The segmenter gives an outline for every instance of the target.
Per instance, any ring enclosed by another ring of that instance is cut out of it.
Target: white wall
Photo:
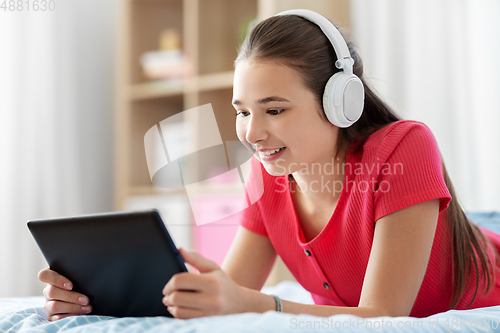
[[[27,220],[32,219],[112,210],[112,131],[115,17],[117,0],[100,1],[96,0],[66,0],[56,2],[55,12],[18,12],[0,11],[0,240],[0,297],[15,296],[41,295],[43,285],[37,281],[37,272],[46,265],[26,226]]]
[[[500,1],[492,0],[351,0],[352,10],[352,34],[359,47],[366,74],[381,96],[404,118],[421,121],[428,125],[436,138],[448,171],[463,206],[467,211],[490,210],[500,210],[500,42]]]

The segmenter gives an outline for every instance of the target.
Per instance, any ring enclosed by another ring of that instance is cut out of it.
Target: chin
[[[276,161],[270,162],[263,161],[259,158],[258,157],[259,162],[263,165],[268,174],[272,175],[273,176],[282,176],[287,175],[292,172],[290,172],[287,161],[284,159],[280,159]]]
[[[267,166],[266,168],[266,164],[263,163],[264,167],[268,174],[269,174],[272,176],[281,176],[289,174],[284,171],[287,171],[282,169],[284,168],[278,168],[274,166]]]

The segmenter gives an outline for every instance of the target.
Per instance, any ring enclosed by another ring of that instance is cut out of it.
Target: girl
[[[248,194],[256,193],[263,180],[263,196],[242,213],[241,226],[221,268],[197,253],[179,249],[185,261],[198,269],[199,273],[186,272],[175,275],[165,286],[163,302],[174,316],[180,318],[247,312],[264,312],[270,310],[326,316],[337,314],[351,314],[361,317],[396,316],[424,317],[451,309],[463,309],[500,305],[500,276],[497,272],[500,235],[479,227],[468,220],[458,201],[440,154],[435,138],[427,126],[420,122],[400,119],[364,82],[362,62],[349,41],[347,45],[354,62],[353,70],[363,83],[365,95],[363,113],[352,126],[339,127],[329,121],[322,103],[324,90],[329,78],[339,70],[334,65],[337,59],[334,48],[318,25],[296,15],[277,15],[258,23],[245,38],[235,63],[233,105],[236,110],[236,126],[239,140],[252,144],[256,151],[252,159],[252,173],[246,189]],[[87,297],[71,291],[71,281],[46,268],[39,275],[40,280],[48,284],[44,291],[48,316],[51,320],[92,311]],[[277,255],[281,257],[299,283],[311,293],[316,305],[298,304],[260,293]]]

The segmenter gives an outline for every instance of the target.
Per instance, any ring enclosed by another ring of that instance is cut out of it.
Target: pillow
[[[467,217],[473,221],[476,225],[483,227],[492,231],[496,233],[500,234],[500,212],[491,211],[491,212],[466,212]]]

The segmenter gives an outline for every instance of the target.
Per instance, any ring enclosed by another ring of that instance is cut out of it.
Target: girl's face
[[[320,117],[321,109],[312,92],[303,84],[297,71],[287,66],[274,62],[257,62],[242,60],[237,63],[235,70],[233,89],[233,105],[237,112],[236,128],[239,141],[246,141],[253,144],[257,151],[255,155],[261,162],[269,174],[276,176],[289,174],[306,168],[310,171],[318,169],[311,168],[312,163],[331,163],[334,156],[337,142],[338,127],[334,126],[325,118]],[[264,151],[281,149],[278,153],[268,156],[264,156]]]

